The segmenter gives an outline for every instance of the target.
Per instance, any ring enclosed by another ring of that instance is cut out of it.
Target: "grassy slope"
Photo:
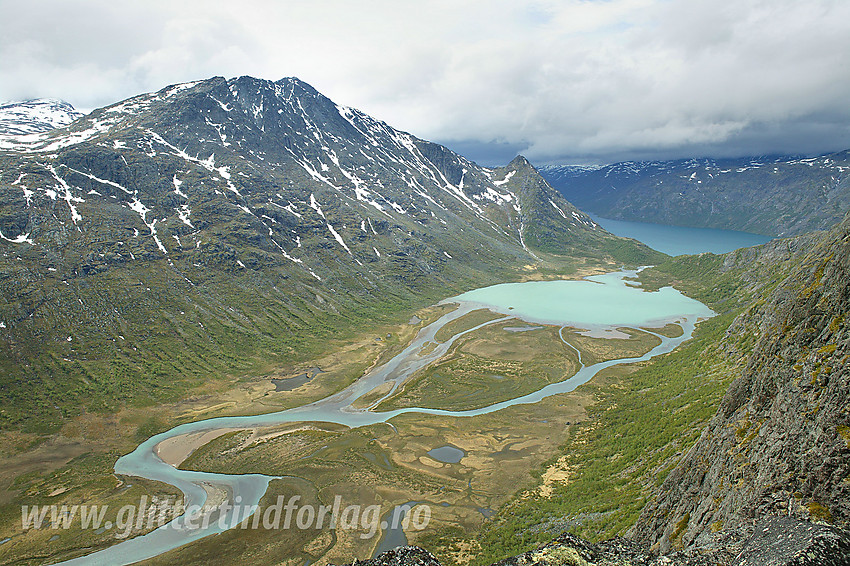
[[[343,295],[272,273],[221,274],[184,271],[192,285],[164,262],[154,262],[139,269],[120,269],[67,281],[46,280],[39,283],[39,316],[21,325],[23,337],[5,345],[0,353],[0,429],[16,429],[38,433],[55,432],[67,419],[85,411],[112,412],[124,406],[146,406],[178,398],[210,379],[267,373],[270,369],[314,357],[333,343],[362,332],[363,327],[376,326],[408,316],[411,312],[444,297],[446,291],[441,282],[430,284],[424,279],[416,285],[383,284],[381,293],[357,288],[357,282],[337,282],[353,290]],[[506,271],[491,274],[469,273],[454,283],[460,289],[517,277]],[[71,338],[57,340],[52,335]]]

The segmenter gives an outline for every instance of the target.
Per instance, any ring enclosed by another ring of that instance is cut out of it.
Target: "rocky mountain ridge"
[[[569,200],[582,209],[606,218],[685,226],[730,229],[782,237],[828,229],[841,220],[850,206],[850,152],[844,151],[818,157],[782,156],[733,159],[689,159],[666,161],[627,162],[601,166],[541,166],[541,174]]]

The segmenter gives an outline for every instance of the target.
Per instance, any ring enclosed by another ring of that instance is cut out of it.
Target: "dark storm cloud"
[[[173,83],[216,75],[233,76],[247,74],[272,79],[297,75],[340,103],[355,106],[419,136],[444,142],[483,162],[503,162],[517,149],[537,162],[574,161],[596,162],[627,158],[822,152],[850,147],[850,65],[850,1],[734,0],[587,0],[522,2],[495,0],[413,2],[377,0],[359,3],[336,0],[269,2],[247,0],[237,5],[223,1],[149,2],[50,1],[0,4],[3,29],[0,38],[0,100],[50,95],[68,99],[78,107],[92,108]]]

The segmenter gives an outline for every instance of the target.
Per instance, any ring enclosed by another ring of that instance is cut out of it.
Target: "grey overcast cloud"
[[[850,149],[850,0],[581,0],[547,1],[487,0],[414,1],[398,0],[228,1],[0,0],[0,101],[48,97],[65,99],[80,109],[92,109],[171,84],[211,77],[249,75],[269,79],[298,76],[337,102],[357,108],[417,136],[442,143],[486,165],[504,163],[520,152],[536,163],[600,163],[631,159],[658,159],[694,156],[735,156],[779,153],[811,154]]]

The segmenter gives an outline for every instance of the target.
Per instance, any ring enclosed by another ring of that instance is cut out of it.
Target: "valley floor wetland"
[[[182,491],[186,506],[202,506],[213,498],[234,503],[234,508],[221,507],[224,519],[199,528],[180,528],[180,517],[154,530],[61,564],[129,564],[175,551],[197,540],[224,532],[246,517],[237,514],[297,485],[309,485],[316,500],[330,501],[344,493],[346,503],[389,502],[384,512],[404,502],[426,503],[432,506],[433,520],[443,525],[453,521],[480,521],[504,500],[507,486],[499,486],[499,473],[510,481],[513,466],[527,474],[526,456],[539,466],[543,461],[530,456],[541,442],[551,454],[558,442],[547,430],[551,420],[574,418],[581,410],[558,409],[563,397],[607,368],[644,361],[672,351],[691,337],[696,323],[715,314],[706,306],[669,287],[648,293],[634,281],[638,270],[625,270],[576,280],[534,281],[481,288],[443,301],[435,321],[417,321],[418,331],[405,348],[334,394],[306,404],[271,413],[220,417],[186,423],[147,439],[117,461],[115,471],[119,476],[164,482]],[[368,540],[358,537],[329,557],[324,551],[339,543],[340,533],[316,532],[300,559],[319,556],[322,563],[372,553],[381,537]],[[304,466],[348,449],[362,466],[361,475],[378,479],[332,483],[325,478],[340,470],[317,469],[306,475]],[[526,430],[512,437],[505,419],[540,427],[537,435]],[[267,449],[273,445],[277,453],[272,457]]]

